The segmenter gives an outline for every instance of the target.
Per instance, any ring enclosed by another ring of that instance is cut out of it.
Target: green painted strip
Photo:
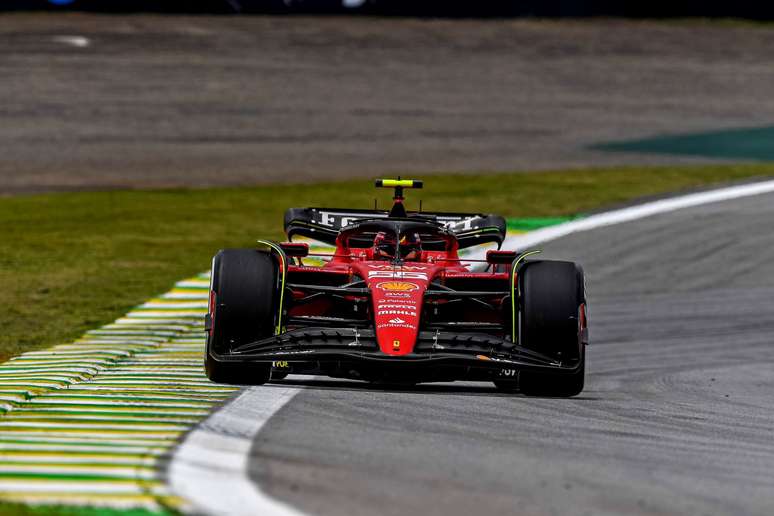
[[[41,437],[58,437],[95,438],[106,442],[116,438],[132,439],[131,438],[141,439],[145,441],[174,439],[180,436],[185,429],[151,429],[140,424],[129,428],[104,428],[104,425],[86,425],[65,427],[53,426],[15,425],[5,425],[2,430],[8,435],[20,434],[25,435],[37,435]]]
[[[17,409],[13,412],[25,414],[31,413],[40,414],[89,414],[98,413],[103,414],[131,416],[138,414],[158,415],[162,417],[178,414],[184,415],[189,414],[201,415],[207,413],[206,407],[189,407],[182,404],[175,406],[123,404],[91,404],[77,403],[65,404],[59,403],[55,404],[40,402],[35,404],[30,408]]]
[[[144,392],[127,392],[119,390],[107,389],[100,391],[94,391],[91,389],[68,389],[64,392],[50,392],[45,395],[50,398],[54,397],[75,398],[98,400],[110,398],[120,399],[126,401],[145,401],[150,402],[163,400],[172,401],[204,401],[212,399],[210,393],[185,391],[185,395],[170,396],[168,392],[160,392],[154,389],[150,389]],[[221,392],[221,398],[229,396],[230,392]]]
[[[45,447],[28,448],[28,443],[14,447],[0,444],[0,457],[37,457],[46,458],[53,457],[52,462],[59,460],[90,460],[104,458],[115,458],[120,461],[123,458],[140,458],[147,459],[151,456],[157,456],[163,453],[163,448],[136,448],[133,450],[119,450],[112,448],[102,448],[88,447],[88,449],[70,448],[63,451],[61,447],[49,445]]]
[[[115,447],[120,449],[139,448],[143,448],[158,449],[160,445],[157,440],[127,439],[114,439],[106,441],[92,440],[83,440],[77,437],[69,437],[41,436],[37,434],[33,436],[16,435],[0,438],[0,446],[22,444],[33,446],[59,446],[65,449],[72,446],[81,447],[86,446],[91,447],[108,448]]]
[[[115,372],[111,374],[100,375],[99,382],[122,383],[127,383],[129,384],[138,382],[142,383],[146,386],[157,385],[188,385],[192,386],[201,385],[208,388],[211,385],[206,378],[200,375],[184,374],[177,372],[173,372],[168,375],[164,375],[157,373],[150,373],[144,374]]]
[[[15,388],[22,389],[32,387],[38,387],[42,389],[55,388],[59,388],[68,385],[68,382],[60,381],[30,381],[22,383],[18,383],[23,380],[15,379],[17,380],[7,380],[9,381],[0,380],[0,388],[3,392],[10,388]],[[35,392],[31,388],[26,392]]]
[[[90,464],[86,465],[68,464],[59,464],[23,463],[5,462],[0,468],[0,478],[14,477],[31,474],[35,475],[53,476],[61,478],[84,475],[95,478],[101,478],[118,481],[126,479],[135,481],[140,478],[143,482],[155,480],[156,473],[154,464],[136,465]]]
[[[116,385],[120,385],[122,390],[134,392],[141,392],[146,391],[149,387],[138,384],[124,384],[108,383],[104,385],[94,384],[83,385],[81,389],[98,392],[102,391],[106,392],[116,390]],[[167,387],[158,385],[153,387],[155,392],[168,394],[173,393],[178,393],[185,396],[191,390],[191,386],[173,386]],[[197,390],[199,395],[209,394],[228,393],[233,392],[228,387],[218,388],[217,387],[207,388],[200,386]]]
[[[24,355],[13,358],[6,362],[3,366],[10,364],[20,366],[20,365],[41,363],[46,364],[88,364],[105,365],[114,363],[117,358],[106,357],[76,356],[64,356],[53,354],[48,355],[26,356]]]
[[[42,505],[26,506],[19,504],[0,503],[0,514],[18,516],[172,516],[177,513],[167,509],[161,508],[154,510],[143,508],[117,509],[106,507],[70,507],[62,505]]]
[[[81,411],[21,412],[14,410],[6,416],[6,421],[17,425],[22,424],[56,423],[69,424],[86,424],[86,422],[118,424],[140,424],[152,426],[194,423],[202,418],[190,414],[182,415],[165,413],[160,409],[156,408],[154,413],[130,412],[95,412]],[[2,422],[0,428],[7,423]]]
[[[24,376],[38,374],[38,376],[46,375],[64,377],[79,377],[85,374],[95,374],[103,368],[94,366],[90,367],[80,367],[82,366],[69,367],[57,364],[51,365],[32,364],[24,365],[7,364],[5,367],[0,366],[0,378],[9,377],[17,373],[24,373]]]
[[[188,354],[182,358],[175,358],[167,356],[157,356],[141,357],[135,360],[125,360],[121,362],[120,366],[130,368],[134,367],[151,368],[157,368],[164,369],[168,367],[172,368],[187,369],[194,369],[201,370],[201,350],[198,350],[194,353],[190,353],[191,358],[188,358]]]
[[[574,216],[554,217],[508,218],[507,221],[507,229],[512,231],[525,232],[543,228],[582,218],[582,215],[578,215]]]
[[[151,380],[157,378],[192,380],[196,379],[205,380],[206,378],[199,365],[198,369],[192,367],[168,366],[164,367],[153,366],[153,364],[146,363],[146,367],[128,366],[122,363],[122,367],[111,370],[101,372],[101,375],[113,379],[126,379],[130,378]]]
[[[0,471],[0,479],[4,480],[11,479],[36,479],[58,481],[62,480],[67,481],[82,481],[127,484],[137,484],[137,479],[133,478],[117,477],[95,474],[46,473],[21,471],[15,472]],[[143,484],[155,481],[147,479],[142,479]],[[161,481],[157,482],[161,485]]]
[[[592,146],[591,149],[617,152],[628,152],[699,156],[714,158],[741,160],[758,160],[769,161],[774,160],[774,126],[763,126],[765,127],[741,128],[685,134],[659,136],[644,139],[604,143]]]
[[[45,397],[36,398],[29,401],[34,404],[40,403],[63,404],[103,404],[106,399],[110,400],[110,405],[121,404],[133,404],[146,406],[176,404],[183,406],[210,404],[217,402],[217,400],[210,401],[209,396],[203,396],[199,399],[195,399],[176,397],[158,397],[154,395],[142,396],[120,396],[107,394],[103,396],[95,395],[71,395],[66,392],[59,394],[49,394]]]

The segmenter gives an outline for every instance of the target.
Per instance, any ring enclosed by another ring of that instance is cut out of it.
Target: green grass
[[[220,248],[250,246],[257,237],[281,238],[283,211],[290,206],[320,205],[371,208],[375,192],[368,180],[334,183],[230,189],[130,191],[48,194],[0,198],[0,360],[30,349],[70,341],[86,330],[106,324],[149,297],[167,290],[175,280],[206,270],[212,255]],[[763,165],[597,169],[522,174],[425,176],[425,190],[408,192],[408,207],[415,207],[421,196],[426,210],[480,211],[499,213],[511,217],[552,217],[576,214],[637,199],[641,197],[771,174],[770,166]],[[387,206],[389,190],[379,192],[380,206]]]

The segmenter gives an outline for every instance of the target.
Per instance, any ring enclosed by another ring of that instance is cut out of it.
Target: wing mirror
[[[486,255],[486,259],[487,263],[492,264],[511,264],[517,257],[519,253],[515,251],[499,250],[489,250]]]
[[[309,252],[309,246],[307,243],[293,242],[284,242],[279,244],[282,249],[288,257],[295,257],[302,258],[308,256]]]

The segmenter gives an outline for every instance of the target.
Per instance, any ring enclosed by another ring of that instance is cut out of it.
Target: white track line
[[[255,514],[287,516],[304,514],[286,505],[273,500],[261,491],[248,477],[247,468],[249,453],[254,438],[270,418],[303,389],[272,387],[251,388],[214,414],[188,435],[173,457],[169,471],[169,479],[173,492],[191,502],[191,510],[207,514],[241,515],[250,516]],[[506,238],[504,247],[510,249],[522,249],[574,233],[626,222],[690,207],[767,193],[774,192],[774,180],[761,182],[675,197],[590,216],[586,218]],[[479,251],[470,258],[483,258],[486,251]]]
[[[570,234],[640,219],[681,209],[739,198],[774,192],[774,180],[760,182],[685,195],[661,200],[593,215],[582,219],[553,226],[506,238],[503,246],[508,249],[523,250],[534,245],[557,239]],[[481,259],[486,255],[484,250],[469,257]]]
[[[303,513],[272,499],[260,491],[257,485],[249,479],[247,470],[250,449],[254,438],[270,418],[303,389],[297,388],[268,386],[248,389],[193,430],[176,451],[169,468],[169,482],[174,493],[190,503],[189,511],[195,513],[236,516],[272,515],[283,516],[297,516]]]
[[[86,37],[82,36],[70,35],[60,35],[52,38],[54,42],[60,43],[68,45],[79,48],[83,48],[88,47],[91,43],[90,39]]]

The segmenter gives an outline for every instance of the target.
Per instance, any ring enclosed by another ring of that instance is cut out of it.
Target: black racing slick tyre
[[[519,345],[555,358],[565,364],[572,363],[577,364],[577,370],[570,374],[530,371],[521,371],[518,376],[518,389],[526,395],[564,397],[575,396],[583,390],[585,377],[585,346],[583,342],[583,331],[585,327],[585,283],[582,269],[576,263],[559,261],[534,261],[524,265],[519,272]]]
[[[226,354],[237,346],[272,336],[278,311],[279,287],[278,282],[279,270],[277,260],[268,252],[250,249],[224,249],[213,258],[210,298],[209,329],[206,343],[205,372],[210,380],[220,383],[251,385],[263,384],[270,380],[272,363],[243,363],[216,360],[213,354]]]

